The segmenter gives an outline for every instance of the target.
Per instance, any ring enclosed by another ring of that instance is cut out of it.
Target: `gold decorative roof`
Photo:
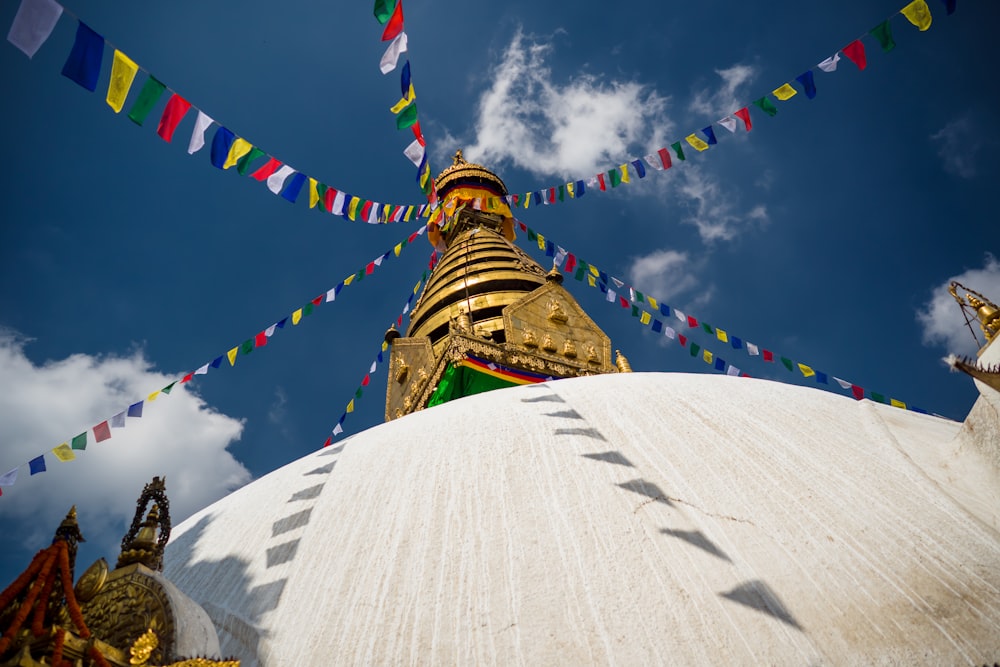
[[[439,197],[443,197],[449,187],[470,180],[474,182],[484,182],[499,188],[501,196],[508,194],[505,184],[499,177],[484,166],[474,163],[467,162],[462,155],[462,151],[458,150],[453,157],[453,164],[442,171],[435,181]]]

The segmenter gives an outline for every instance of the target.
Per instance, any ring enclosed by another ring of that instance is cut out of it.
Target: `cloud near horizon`
[[[940,346],[950,353],[968,355],[974,355],[977,351],[975,340],[970,333],[957,303],[948,291],[951,281],[956,281],[992,299],[1000,299],[1000,260],[988,252],[984,257],[983,268],[970,269],[950,278],[932,290],[932,296],[916,314],[916,318],[923,330],[923,343],[928,346]],[[980,342],[984,342],[982,334],[975,321],[973,326]],[[959,291],[960,296],[964,296],[964,292]]]
[[[241,437],[243,422],[215,411],[184,384],[144,405],[142,418],[128,418],[125,428],[112,430],[112,438],[96,444],[90,429],[142,397],[177,378],[156,371],[140,350],[126,357],[79,354],[35,364],[24,352],[29,341],[13,332],[0,330],[0,374],[8,390],[0,394],[0,475],[21,465],[14,485],[3,487],[1,519],[9,526],[18,523],[17,543],[35,548],[47,540],[70,506],[76,505],[87,542],[108,543],[113,551],[134,511],[135,501],[144,485],[154,476],[165,476],[174,523],[250,481],[250,473],[226,448]],[[87,450],[77,451],[75,460],[61,463],[50,450],[87,428]],[[47,471],[31,476],[26,462],[43,453]]]

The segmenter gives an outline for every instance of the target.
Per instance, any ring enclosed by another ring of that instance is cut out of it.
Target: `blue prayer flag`
[[[666,317],[670,316],[671,312],[670,308],[668,305],[664,304],[660,304],[660,313]]]
[[[301,172],[297,172],[289,179],[288,183],[280,195],[291,203],[295,203],[301,191],[307,180],[307,176]]]
[[[646,171],[644,166],[641,160],[636,160],[631,162],[636,172],[640,179],[645,177]]]
[[[286,323],[288,319],[287,315],[286,317],[277,322],[276,325],[277,328],[284,328]]]
[[[217,369],[220,368],[222,361],[224,357],[223,356],[219,356],[211,362],[210,366]]]
[[[817,383],[828,384],[828,376],[824,373],[819,371],[815,371]]]
[[[143,410],[143,401],[140,401],[131,405],[130,405],[127,412],[127,416],[132,417],[141,418]]]
[[[214,136],[211,148],[211,162],[216,168],[223,169],[225,163],[227,159],[232,145],[235,139],[234,133],[220,125]]]
[[[44,455],[40,455],[29,462],[30,474],[33,475],[46,471],[46,467],[44,459]]]
[[[553,242],[549,240],[546,241],[545,255],[549,257],[554,257],[555,253],[555,247]]]
[[[816,89],[813,72],[812,70],[807,70],[806,72],[796,77],[796,80],[803,85],[805,93],[808,99],[813,99],[816,95]]]
[[[715,362],[714,369],[720,371],[724,371],[726,366],[726,362],[722,358],[716,357]]]
[[[584,180],[578,180],[575,185],[575,197],[577,198],[581,197],[585,194],[586,190],[586,186]]]
[[[651,327],[652,331],[659,333],[663,331],[662,330],[663,324],[661,320],[654,318],[653,322]]]
[[[88,90],[94,93],[98,81],[104,48],[104,38],[95,32],[81,21],[78,24],[75,41],[71,51],[62,69],[62,74]]]
[[[540,191],[536,191],[532,193],[532,203],[537,206],[542,204],[542,199]]]
[[[401,74],[401,95],[405,98],[408,94],[411,82],[411,73],[409,60],[407,60],[402,69]]]
[[[717,140],[714,131],[713,127],[711,125],[701,129],[707,138],[707,143],[711,145],[717,144]]]
[[[735,336],[729,336],[733,349],[742,349],[742,342],[740,338]]]

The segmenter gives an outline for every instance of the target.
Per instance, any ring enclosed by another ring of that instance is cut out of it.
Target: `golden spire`
[[[631,373],[633,372],[629,362],[627,358],[623,355],[621,351],[616,349],[616,358],[615,363],[620,373]]]
[[[1000,308],[983,295],[952,280],[948,291],[958,303],[964,312],[970,309],[974,313],[980,328],[987,342],[992,341],[1000,332]],[[958,293],[959,287],[966,292],[964,299]],[[969,319],[966,314],[967,325]]]

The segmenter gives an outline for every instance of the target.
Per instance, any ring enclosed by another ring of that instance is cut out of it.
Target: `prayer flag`
[[[667,148],[662,148],[657,151],[657,155],[659,156],[664,170],[668,169],[672,166],[671,157]]]
[[[857,66],[859,70],[864,70],[867,64],[866,59],[865,47],[860,40],[855,40],[842,49],[843,54]]]
[[[101,442],[111,438],[110,428],[107,421],[104,421],[93,427],[93,431],[95,438],[95,442]]]
[[[387,22],[392,13],[396,3],[396,0],[375,0],[375,3],[373,11],[375,17],[378,22],[383,25]]]
[[[848,389],[852,387],[852,383],[841,379],[834,376],[834,380],[839,384],[842,389]]]
[[[730,342],[727,334],[723,329],[716,328],[715,333],[718,340],[722,342]]]
[[[759,350],[757,346],[750,342],[746,342],[746,346],[749,356],[759,356]]]
[[[138,65],[122,52],[116,49],[113,56],[112,69],[106,99],[108,105],[118,114],[121,110],[138,70]]]
[[[824,373],[816,370],[817,383],[828,384],[828,376]]]
[[[291,174],[295,173],[294,169],[287,165],[283,165],[272,174],[266,178],[267,188],[274,194],[279,194],[285,181]]]
[[[887,19],[868,32],[879,42],[883,52],[888,52],[894,49],[896,44],[893,38],[889,20]]]
[[[352,398],[348,405],[347,404],[346,411],[348,413],[352,413],[354,410],[354,399]]]
[[[764,361],[773,363],[774,359],[773,354],[771,351],[764,349],[763,352],[763,357]]]
[[[142,418],[143,402],[139,401],[131,405],[130,405],[127,411],[127,417]]]
[[[405,97],[409,94],[413,94],[413,89],[411,81],[411,70],[409,61],[407,59],[401,71],[401,95]]]
[[[309,208],[315,208],[320,201],[320,197],[318,189],[318,182],[314,178],[310,177],[308,178],[309,192]]]
[[[671,339],[675,339],[677,335],[676,331],[670,326],[666,326],[664,330],[664,335]]]
[[[608,172],[608,174],[610,181],[611,187],[614,188],[618,186],[622,181],[618,169],[613,169]]]
[[[8,34],[7,40],[31,58],[48,38],[62,14],[64,8],[53,0],[22,0]]]
[[[798,363],[797,365],[800,371],[806,378],[815,376],[816,372],[810,367],[802,363]]]
[[[742,349],[742,341],[739,337],[733,336],[729,338],[733,349]]]
[[[72,449],[85,450],[87,446],[87,432],[82,432],[84,433],[79,434],[72,439],[71,442]]]
[[[688,315],[686,319],[687,319],[687,323],[689,328],[697,328],[698,324],[697,320],[694,316]]]
[[[718,371],[724,371],[726,366],[726,362],[722,358],[716,357],[715,360],[715,364],[714,368]]]
[[[415,99],[415,91],[411,83],[409,89],[407,92],[406,91],[398,102],[390,108],[391,113],[397,114],[411,102]]]
[[[801,84],[808,99],[814,99],[816,95],[816,88],[814,80],[814,75],[811,69],[796,77],[796,80]]]
[[[124,428],[126,419],[125,416],[126,415],[125,411],[122,411],[114,415],[113,415],[110,421],[110,426],[112,429],[119,428]]]
[[[170,98],[165,108],[158,125],[157,134],[165,141],[170,143],[177,126],[190,108],[192,104],[175,93]]]
[[[29,462],[30,475],[34,475],[46,471],[46,467],[44,459],[44,455],[40,455]]]
[[[772,91],[775,97],[781,101],[786,101],[793,97],[797,94],[797,90],[788,83],[786,83]]]
[[[63,443],[51,451],[59,461],[68,462],[74,460],[76,457],[74,452],[68,443]]]
[[[781,362],[786,368],[789,372],[793,372],[793,362],[784,356],[780,357]]]
[[[404,129],[412,126],[417,120],[418,113],[415,101],[411,101],[408,105],[399,112],[396,119],[396,123],[397,129]]]
[[[155,401],[158,396],[159,396],[160,392],[159,390],[152,392],[151,394],[147,396],[147,402],[151,402]]]
[[[188,153],[193,154],[201,149],[205,144],[204,135],[208,127],[215,121],[199,109],[195,122],[191,138],[189,142]]]
[[[839,52],[824,60],[817,65],[821,70],[828,73],[836,71],[840,57]]]
[[[905,410],[907,405],[903,402],[896,399],[890,397],[889,404],[894,407],[900,408]]]
[[[252,148],[252,144],[240,137],[236,137],[233,142],[230,148],[222,167],[224,169],[228,169],[236,165],[241,158],[249,153]]]
[[[709,145],[703,140],[696,135],[697,134],[692,133],[685,138],[688,143],[693,147],[700,152],[708,149]]]
[[[382,37],[382,41],[389,41],[393,40],[402,33],[404,22],[401,0],[396,0],[396,4],[392,13],[385,26]]]
[[[731,116],[727,116],[716,123],[722,126],[731,133],[735,132],[737,125],[736,119]]]
[[[223,126],[219,126],[214,136],[212,143],[210,157],[211,163],[217,168],[222,169],[226,162],[233,143],[236,137],[232,132]]]
[[[175,381],[160,390],[162,393],[167,394],[169,395],[172,389],[177,382]]]
[[[646,172],[641,160],[635,160],[631,162],[633,166],[636,173],[640,179],[645,177]]]
[[[302,309],[300,308],[293,312],[291,317],[293,326],[298,324],[301,320],[302,316]]]
[[[706,322],[702,321],[702,327],[705,332],[709,334],[714,334],[715,332],[712,326]]]
[[[651,321],[651,314],[646,311],[642,311],[640,318],[640,323],[644,325],[648,325]]]
[[[333,431],[333,435],[335,436],[343,432],[342,424],[339,421],[335,426]]]
[[[599,189],[603,191],[606,191],[606,187],[604,179],[604,175],[605,174],[601,173],[596,175],[599,185]]]
[[[666,316],[670,316],[671,312],[671,310],[669,306],[665,304],[660,304],[659,308],[662,315]]]
[[[240,158],[237,164],[238,173],[243,176],[246,176],[250,169],[251,164],[258,158],[265,155],[264,151],[254,145],[247,154]]]
[[[675,152],[679,160],[683,161],[686,159],[684,155],[682,147],[680,142],[676,142],[672,144],[671,143],[671,147]]]
[[[711,364],[713,360],[713,355],[708,349],[704,349],[703,352],[703,358],[706,363]]]
[[[426,150],[424,146],[416,139],[410,143],[404,151],[404,154],[415,166],[420,167],[424,159]]]
[[[751,119],[748,108],[746,107],[741,109],[734,112],[734,115],[743,120],[745,127],[747,132],[751,131],[752,127]]]
[[[88,90],[94,93],[98,81],[105,42],[102,36],[98,34],[81,21],[78,24],[74,45],[62,69],[62,74]]]
[[[909,21],[921,31],[925,31],[931,26],[932,20],[932,16],[929,8],[925,0],[915,0],[904,7],[901,12]],[[948,8],[949,15],[954,9],[953,5]]]
[[[692,342],[689,348],[689,352],[691,357],[696,357],[701,349],[701,345]]]
[[[0,485],[5,486],[10,486],[15,484],[19,468],[15,468],[0,476]]]
[[[132,121],[141,126],[150,112],[165,90],[166,86],[151,75],[145,81],[138,97],[131,109],[128,116]]]
[[[702,131],[705,135],[707,139],[707,144],[712,145],[717,144],[717,140],[713,129],[711,125],[702,129]]]
[[[853,395],[856,400],[862,400],[864,397],[864,389],[857,385],[852,384],[850,387]]]
[[[774,117],[777,113],[777,109],[769,99],[765,96],[753,101],[753,104],[757,106],[769,116]]]
[[[888,403],[885,396],[879,393],[872,391],[871,394],[871,399],[879,403],[886,404]]]
[[[252,338],[243,342],[239,349],[243,355],[248,355],[253,352],[254,346],[254,339]]]
[[[231,366],[234,366],[239,351],[239,347],[234,347],[227,352],[227,357],[229,361]]]
[[[653,332],[660,333],[663,329],[663,324],[661,320],[654,318],[652,324],[651,328]]]
[[[740,369],[734,366],[730,365],[726,372],[727,376],[740,376]]]
[[[408,50],[407,41],[407,36],[405,32],[400,32],[398,36],[389,44],[380,61],[380,71],[384,74],[391,72],[397,65],[398,59],[400,54]]]
[[[626,183],[630,182],[630,178],[628,172],[628,165],[627,163],[620,166],[619,168],[621,172],[622,176],[622,183]]]
[[[264,347],[267,343],[267,337],[266,332],[262,331],[255,335],[254,342],[254,347]]]

